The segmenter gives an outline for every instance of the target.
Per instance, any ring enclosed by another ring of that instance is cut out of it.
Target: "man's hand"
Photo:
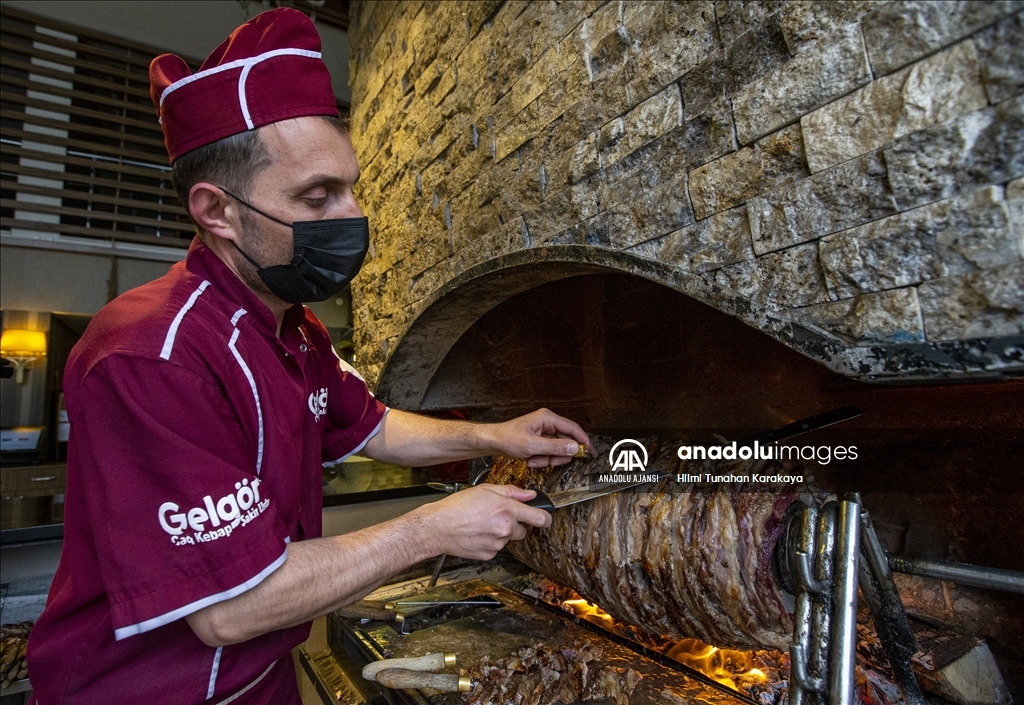
[[[508,485],[483,484],[430,503],[390,521],[347,534],[290,543],[285,563],[254,587],[233,598],[206,607],[184,617],[202,642],[214,647],[246,641],[266,632],[300,624],[361,598],[392,575],[420,561],[445,553],[478,560],[490,560],[509,541],[525,537],[525,524],[540,527],[551,526],[550,513],[521,503],[533,498],[536,492]]]
[[[509,485],[482,484],[456,493],[440,501],[425,505],[414,511],[423,523],[427,535],[433,537],[433,553],[444,553],[477,560],[489,560],[511,540],[520,540],[526,536],[525,524],[545,528],[551,525],[551,515],[546,511],[522,504],[536,497],[536,492]]]
[[[526,459],[528,467],[541,467],[564,464],[570,461],[580,445],[585,445],[593,456],[594,450],[587,435],[579,425],[546,409],[540,409],[529,414],[491,427],[492,441],[495,451],[515,458]]]

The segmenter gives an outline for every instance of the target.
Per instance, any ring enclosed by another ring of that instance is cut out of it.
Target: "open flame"
[[[577,599],[570,599],[562,601],[562,605],[569,607],[576,617],[592,617],[598,620],[606,621],[610,624],[614,622],[614,618],[599,607],[589,602],[582,598]]]
[[[719,648],[695,639],[681,639],[673,644],[665,651],[665,655],[703,673],[714,680],[735,690],[742,692],[746,687],[767,682],[768,678],[764,671],[754,666],[754,658],[751,652]]]
[[[646,645],[724,685],[742,693],[754,686],[768,682],[769,676],[755,664],[756,652],[717,648],[697,639],[687,638],[676,641],[652,639],[644,639]],[[555,597],[555,602],[578,617],[597,624],[616,633],[636,639],[638,635],[619,623],[610,614],[580,596],[562,600]]]
[[[746,651],[719,648],[697,639],[687,638],[676,640],[644,632],[618,621],[612,616],[571,589],[544,579],[523,592],[539,598],[603,629],[653,650],[761,703],[784,703],[788,701],[788,682],[790,674],[789,653],[769,650]],[[862,705],[898,705],[903,702],[899,689],[888,675],[858,663],[856,672],[857,688],[856,702]],[[867,626],[858,625],[858,650],[872,644],[880,650],[876,637],[868,639]]]

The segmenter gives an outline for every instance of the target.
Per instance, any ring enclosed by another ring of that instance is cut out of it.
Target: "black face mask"
[[[291,228],[293,233],[293,257],[289,264],[262,267],[232,241],[236,249],[256,268],[256,272],[270,291],[281,300],[292,304],[324,301],[340,293],[360,269],[369,247],[368,217],[331,219],[286,223],[258,209],[222,188],[227,194],[246,207],[275,222]]]

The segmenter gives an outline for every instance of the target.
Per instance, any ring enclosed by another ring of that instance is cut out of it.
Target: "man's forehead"
[[[259,129],[274,165],[303,172],[302,180],[312,179],[324,181],[339,180],[352,183],[359,178],[359,169],[354,150],[348,134],[329,122],[317,117],[303,117],[274,123]]]

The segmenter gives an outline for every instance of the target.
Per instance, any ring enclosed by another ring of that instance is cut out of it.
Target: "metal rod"
[[[795,553],[797,573],[802,587],[809,592],[816,594],[821,594],[827,591],[828,585],[826,581],[816,579],[813,574],[813,569],[810,556],[808,553],[802,551]]]
[[[396,609],[400,606],[415,605],[427,605],[431,606],[450,605],[481,605],[500,606],[501,603],[495,600],[473,601],[466,600],[464,601],[411,601],[402,600],[389,603],[384,607],[387,609]]]
[[[791,678],[789,693],[791,705],[804,705],[806,693],[816,685],[809,682],[806,666],[807,661],[806,646],[809,642],[811,630],[811,596],[801,583],[800,576],[793,576],[793,591],[797,595],[794,618],[794,635],[790,646],[791,668]],[[787,551],[785,559],[789,556],[813,550],[815,507],[806,507],[800,511],[800,536],[795,551],[791,554]],[[790,561],[784,560],[788,566]]]
[[[440,574],[443,569],[447,556],[447,554],[441,554],[438,558],[433,572],[428,582],[428,589],[436,586]]]
[[[886,554],[875,530],[868,511],[861,509],[861,555],[864,559],[859,564],[859,585],[873,616],[876,630],[887,656],[897,684],[907,705],[925,705],[925,700],[911,665],[911,660],[918,647],[886,558]],[[859,504],[861,499],[858,492],[850,498]]]
[[[791,676],[799,688],[790,692],[790,703],[802,703],[809,694],[820,693],[824,688],[824,680],[811,675],[808,671],[806,666],[807,660],[806,648],[804,644],[795,641],[790,644],[791,668]]]
[[[1024,594],[1024,573],[1015,571],[977,566],[968,564],[936,560],[889,555],[888,564],[893,571],[944,580],[960,584],[1020,594]]]
[[[856,637],[858,560],[860,537],[860,506],[854,502],[844,501],[839,504],[833,591],[833,613],[829,665],[829,705],[847,705],[853,702],[855,690],[854,676]]]
[[[824,692],[827,688],[833,612],[831,594],[831,589],[822,594],[813,596],[812,609],[812,639],[809,645],[808,668],[812,675],[821,679],[823,684],[821,696],[816,702],[824,702]],[[831,502],[821,508],[817,518],[815,551],[815,578],[830,587],[833,583],[835,555],[837,503]]]

